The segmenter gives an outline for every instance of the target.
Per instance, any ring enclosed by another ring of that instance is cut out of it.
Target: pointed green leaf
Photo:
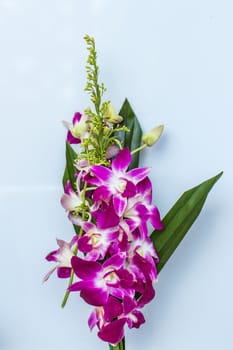
[[[151,239],[157,251],[160,260],[157,266],[158,272],[161,270],[175,250],[180,242],[182,240],[189,229],[198,216],[203,206],[209,192],[214,185],[222,175],[223,171],[217,175],[211,178],[197,186],[185,192],[179,199],[163,219],[164,226],[164,230],[160,231],[156,230],[151,234]]]
[[[120,115],[124,118],[123,123],[130,131],[131,132],[121,132],[117,135],[122,142],[123,146],[124,147],[128,147],[131,151],[139,147],[140,147],[141,143],[142,135],[142,130],[139,122],[130,104],[126,98],[120,110],[119,115]],[[139,151],[132,156],[132,161],[130,167],[130,169],[137,167],[138,167],[139,161]]]
[[[70,144],[66,142],[66,165],[63,177],[63,187],[69,179],[71,182],[71,186],[72,184],[73,189],[75,189],[75,185],[74,187],[75,181],[75,177],[74,175],[76,171],[76,169],[74,165],[74,163],[77,157],[77,155],[76,153],[70,145]]]
[[[64,173],[62,183],[63,181],[63,187],[65,187],[65,185],[69,179],[71,182],[71,184],[74,190],[76,190],[75,185],[75,177],[74,175],[76,171],[74,164],[77,157],[77,155],[76,153],[70,145],[70,144],[66,142],[66,165]],[[73,226],[76,233],[79,233],[80,228],[78,226],[74,225]]]

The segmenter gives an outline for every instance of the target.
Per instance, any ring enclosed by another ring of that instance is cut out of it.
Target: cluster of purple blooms
[[[80,292],[80,296],[89,304],[94,307],[88,320],[89,328],[98,327],[98,335],[101,339],[114,345],[119,343],[124,336],[124,326],[139,328],[145,321],[141,309],[154,298],[155,292],[153,285],[157,278],[156,264],[159,260],[148,234],[148,223],[150,222],[155,229],[162,229],[163,227],[158,210],[152,203],[152,186],[148,176],[150,169],[144,166],[127,171],[132,159],[130,149],[124,148],[109,162],[109,166],[103,165],[89,165],[84,161],[77,161],[76,186],[72,187],[70,181],[66,182],[65,191],[61,199],[61,204],[68,213],[68,216],[72,223],[80,228],[80,232],[68,243],[62,240],[57,240],[59,248],[47,255],[46,260],[56,262],[55,267],[45,277],[46,281],[53,271],[57,270],[58,278],[69,278],[73,269],[76,279],[67,289],[71,292]],[[82,118],[81,114],[77,114],[73,121],[73,125],[68,125],[68,143],[80,143],[88,131],[84,122],[81,126]],[[76,132],[81,125],[80,134]],[[85,207],[85,215],[82,214]]]

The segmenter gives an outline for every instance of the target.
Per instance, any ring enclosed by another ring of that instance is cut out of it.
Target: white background
[[[230,0],[117,0],[65,0],[0,0],[0,116],[1,120],[0,137],[1,154],[0,197],[1,233],[0,350],[46,350],[107,349],[107,345],[101,342],[93,331],[91,334],[86,323],[90,309],[74,292],[64,310],[59,307],[67,283],[53,276],[47,284],[41,284],[42,277],[52,266],[44,260],[44,256],[56,247],[55,238],[71,239],[73,231],[59,202],[62,191],[61,181],[64,165],[64,141],[66,133],[60,120],[71,120],[74,112],[83,110],[89,104],[87,95],[83,91],[85,83],[85,62],[87,54],[82,36],[87,33],[96,38],[102,79],[108,88],[108,95],[118,111],[124,99],[128,97],[145,131],[161,123],[165,124],[165,135],[155,148],[144,151],[142,163],[152,167],[151,175],[154,185],[154,198],[163,216],[185,190],[224,170],[224,174],[211,193],[199,218],[160,275],[157,287],[157,297],[145,310],[147,323],[138,330],[127,331],[127,350],[192,350],[196,349],[229,350],[233,348],[232,333],[232,297],[233,293],[232,270],[232,175],[232,140],[233,84],[232,15],[233,7]]]

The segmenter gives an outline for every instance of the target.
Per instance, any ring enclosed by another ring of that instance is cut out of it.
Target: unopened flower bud
[[[116,145],[111,145],[107,148],[106,157],[107,160],[112,158],[116,156],[119,152],[120,150],[118,146]]]
[[[142,138],[142,142],[148,146],[150,147],[151,146],[155,144],[159,139],[164,129],[164,125],[161,125],[154,128],[149,132],[143,135]]]
[[[111,123],[116,124],[121,123],[123,120],[123,118],[115,112],[115,111],[112,104],[110,103],[112,102],[108,103],[104,116],[103,116],[105,120]]]

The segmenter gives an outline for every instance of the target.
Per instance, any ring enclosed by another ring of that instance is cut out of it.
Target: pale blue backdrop
[[[164,136],[156,148],[144,151],[142,163],[152,167],[151,175],[154,183],[154,199],[163,216],[184,191],[224,169],[224,175],[211,193],[201,215],[159,277],[156,300],[145,309],[147,323],[139,329],[127,332],[127,350],[194,350],[198,349],[229,350],[233,349],[232,332],[232,297],[233,293],[232,270],[232,208],[232,142],[233,82],[232,16],[233,6],[231,0],[85,0],[0,0],[0,75],[1,161],[0,184],[1,228],[0,350],[47,350],[108,349],[96,336],[95,331],[91,334],[86,323],[90,308],[74,293],[63,311],[59,306],[67,283],[54,277],[46,284],[42,285],[41,280],[52,265],[44,261],[44,256],[55,247],[55,237],[70,240],[72,229],[59,202],[62,191],[61,181],[64,165],[64,129],[60,121],[70,119],[75,111],[82,110],[89,104],[87,96],[84,92],[86,48],[82,38],[85,33],[95,36],[101,69],[101,77],[108,89],[107,95],[118,110],[125,97],[129,99],[145,131],[160,123],[166,124]]]

